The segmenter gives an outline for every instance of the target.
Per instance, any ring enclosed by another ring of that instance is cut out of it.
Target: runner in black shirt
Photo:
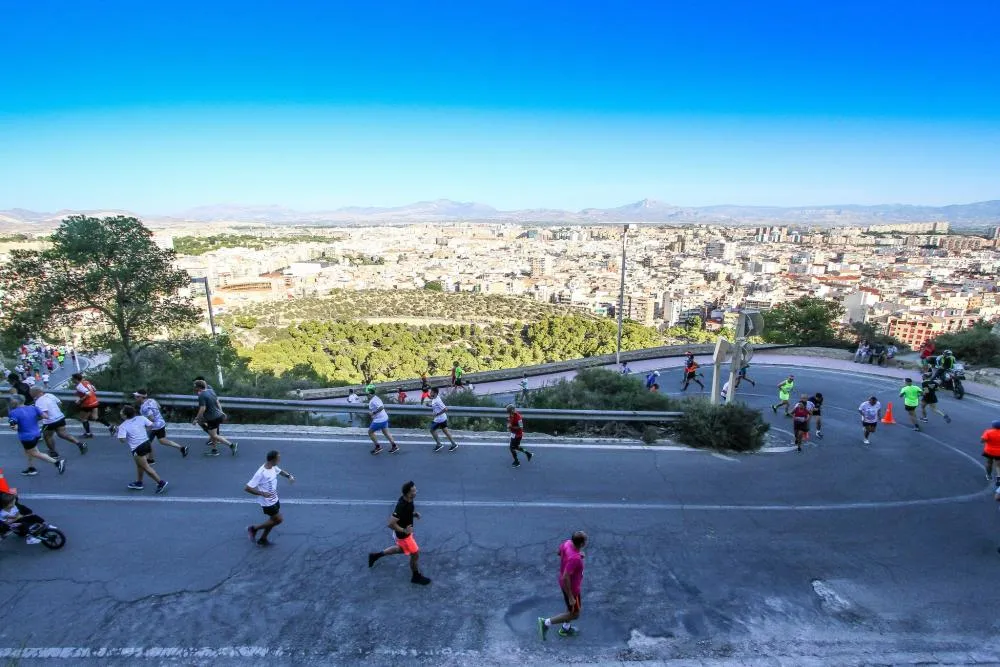
[[[420,513],[415,511],[414,500],[417,492],[414,481],[408,481],[402,485],[402,493],[388,522],[388,526],[393,530],[396,545],[379,552],[371,552],[368,556],[368,563],[370,568],[382,557],[401,553],[410,556],[410,567],[412,572],[411,583],[426,585],[432,581],[420,573],[418,567],[419,549],[413,536],[413,521],[420,518]]]
[[[943,418],[946,423],[951,423],[951,418],[938,407],[938,399],[936,393],[939,386],[929,375],[925,375],[925,379],[922,383],[923,394],[921,398],[921,411],[922,415],[920,419],[923,422],[928,422],[927,411],[928,407],[934,412]]]
[[[823,402],[823,394],[818,392],[808,398],[809,403],[811,403],[813,407],[812,414],[815,418],[816,430],[816,437],[822,439],[823,436],[821,431],[822,425],[821,411]]]
[[[29,406],[34,405],[34,400],[30,393],[30,387],[22,381],[17,373],[10,373],[7,378],[11,388],[11,393],[15,393],[21,396],[24,400],[24,405]]]

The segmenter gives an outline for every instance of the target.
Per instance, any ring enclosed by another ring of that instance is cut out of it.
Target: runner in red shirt
[[[812,416],[812,411],[809,407],[808,399],[804,394],[801,399],[795,406],[791,412],[792,417],[795,442],[798,452],[802,452],[802,442],[809,432],[810,420]]]
[[[508,426],[511,434],[509,446],[513,459],[513,467],[520,467],[520,462],[517,453],[519,451],[525,454],[526,458],[530,462],[534,455],[529,451],[521,447],[521,442],[523,435],[523,416],[518,412],[513,404],[509,404],[505,407],[508,414]]]

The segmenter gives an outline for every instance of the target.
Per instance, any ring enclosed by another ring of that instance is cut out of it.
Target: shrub
[[[975,365],[1000,367],[1000,336],[991,334],[991,325],[980,322],[970,329],[963,331],[941,335],[934,340],[935,349],[940,353],[950,348],[959,360]]]
[[[680,420],[672,424],[672,431],[680,442],[698,448],[744,452],[758,451],[763,445],[765,435],[770,427],[762,418],[760,412],[743,404],[713,405],[706,399],[693,398],[684,401],[681,408],[684,413]]]

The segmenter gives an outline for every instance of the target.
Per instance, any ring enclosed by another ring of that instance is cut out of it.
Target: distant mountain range
[[[730,206],[682,207],[648,199],[614,208],[571,211],[552,209],[499,210],[486,204],[439,199],[395,207],[348,207],[322,211],[300,211],[276,205],[252,206],[225,204],[196,207],[171,215],[145,215],[121,210],[79,211],[64,210],[53,213],[43,213],[20,209],[0,210],[0,229],[46,228],[57,225],[65,216],[81,213],[93,215],[135,215],[154,225],[174,225],[186,222],[292,224],[385,224],[436,221],[484,221],[557,224],[644,223],[705,223],[742,225],[771,223],[827,226],[911,222],[946,221],[957,227],[981,227],[987,225],[1000,225],[1000,200],[937,207],[908,205],[785,207]]]

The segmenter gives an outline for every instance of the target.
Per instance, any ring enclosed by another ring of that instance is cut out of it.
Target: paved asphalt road
[[[825,438],[805,451],[724,457],[701,452],[614,446],[584,448],[540,446],[534,462],[512,470],[502,435],[462,447],[454,453],[431,454],[429,438],[406,437],[401,455],[372,457],[363,438],[295,437],[276,430],[242,438],[239,456],[210,459],[159,448],[157,469],[171,482],[167,496],[126,491],[132,465],[121,444],[96,437],[86,458],[64,445],[70,465],[62,478],[46,466],[37,478],[20,478],[21,450],[11,434],[0,440],[0,461],[28,504],[66,531],[69,544],[57,553],[10,538],[0,545],[1,599],[8,621],[0,626],[0,659],[26,664],[250,664],[480,665],[642,661],[658,664],[853,664],[927,662],[1000,662],[1000,650],[988,643],[997,630],[1000,521],[980,466],[978,435],[1000,409],[979,399],[942,400],[956,421],[948,427],[935,418],[921,434],[900,425],[880,427],[869,449],[862,446],[855,408],[872,391],[899,407],[897,381],[804,369],[796,371],[799,390],[825,392]],[[580,637],[539,641],[534,618],[560,611],[555,548],[576,528],[590,533]],[[386,558],[369,571],[365,553],[390,545],[386,522],[403,481],[416,480],[423,570],[434,582],[426,588],[411,585],[403,557]],[[274,546],[265,550],[249,544],[243,528],[261,519],[259,508],[241,489],[272,446],[283,450],[283,463],[299,480],[279,486],[286,523],[273,532]],[[758,386],[743,399],[764,408],[785,368],[754,368]],[[174,428],[171,435],[201,451],[203,436],[191,429]],[[788,420],[765,409],[765,418],[787,430]]]

